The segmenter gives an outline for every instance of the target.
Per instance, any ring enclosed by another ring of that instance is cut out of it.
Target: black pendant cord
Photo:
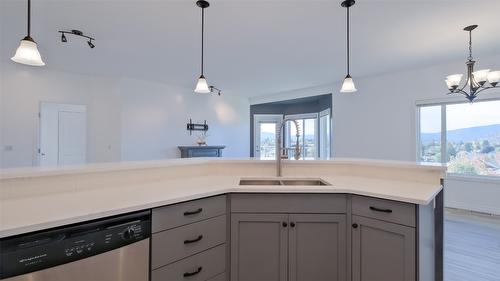
[[[31,0],[28,0],[27,15],[27,37],[30,37],[31,29]]]
[[[347,44],[347,75],[350,76],[350,30],[349,7],[347,7]]]
[[[204,76],[204,8],[202,8],[202,25],[201,48],[201,76]]]

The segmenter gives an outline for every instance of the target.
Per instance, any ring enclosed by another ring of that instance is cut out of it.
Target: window
[[[329,159],[331,154],[330,149],[331,151],[331,122],[330,109],[328,109],[321,112],[320,111],[319,117],[320,115],[319,124],[319,155],[321,159]]]
[[[297,121],[300,131],[300,135],[298,141],[301,148],[301,159],[314,159],[318,158],[318,113],[312,113],[310,114],[305,114],[289,115],[285,117]],[[297,139],[296,136],[296,130],[295,126],[289,121],[286,126],[285,142],[287,151],[290,159],[294,159],[294,147]]]
[[[479,101],[472,104],[466,103],[442,104],[429,106],[425,105],[419,106],[419,153],[420,161],[427,162],[440,162],[448,164],[448,173],[477,176],[493,176],[500,177],[500,99],[492,101]]]

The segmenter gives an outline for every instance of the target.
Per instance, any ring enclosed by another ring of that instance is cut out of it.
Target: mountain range
[[[495,125],[491,125],[474,127],[453,130],[447,131],[447,141],[457,143],[462,141],[465,142],[469,142],[487,139],[500,141],[500,123]],[[440,140],[440,133],[422,133],[421,136],[421,143],[427,143],[436,140]]]

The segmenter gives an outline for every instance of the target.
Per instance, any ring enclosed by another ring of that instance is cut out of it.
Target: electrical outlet
[[[13,146],[11,145],[5,145],[4,147],[4,151],[8,152],[13,151]]]

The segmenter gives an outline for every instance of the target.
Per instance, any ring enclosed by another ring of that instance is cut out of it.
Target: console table
[[[181,158],[207,157],[222,157],[222,150],[226,147],[222,145],[217,145],[215,146],[178,146],[178,147],[181,152]]]

